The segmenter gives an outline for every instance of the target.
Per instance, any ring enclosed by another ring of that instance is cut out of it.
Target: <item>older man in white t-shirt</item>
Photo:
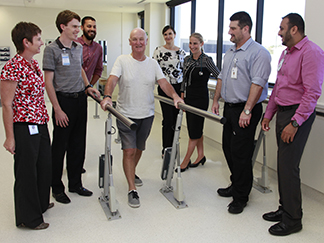
[[[183,104],[183,100],[179,97],[170,84],[165,78],[159,66],[156,61],[146,56],[145,51],[148,39],[145,31],[140,28],[136,28],[130,33],[129,43],[133,52],[129,55],[122,55],[118,57],[112,69],[105,88],[104,98],[100,105],[104,110],[107,104],[112,105],[111,96],[117,83],[119,84],[119,90],[117,102],[117,110],[124,115],[137,123],[138,127],[136,131],[132,131],[126,128],[121,122],[117,121],[117,125],[122,142],[123,158],[123,167],[129,187],[128,198],[128,204],[132,207],[140,207],[140,202],[136,187],[142,185],[141,179],[135,175],[135,170],[143,151],[145,148],[145,142],[149,135],[154,117],[154,91],[155,82],[157,82],[165,93],[173,99],[176,107],[179,102]]]

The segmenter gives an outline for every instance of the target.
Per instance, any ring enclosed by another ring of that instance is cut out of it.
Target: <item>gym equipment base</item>
[[[173,193],[174,193],[173,190],[168,189],[164,188],[161,188],[160,191],[169,201],[176,209],[180,209],[187,208],[188,206],[184,201],[180,202],[176,200]]]
[[[253,183],[253,188],[254,188],[262,193],[271,193],[272,191],[269,187],[265,187],[261,185],[260,184],[258,181],[254,180]],[[257,180],[259,180],[262,178],[257,178]]]
[[[111,212],[110,207],[109,209],[109,205],[108,201],[110,200],[104,198],[104,196],[100,196],[98,199],[103,209],[103,210],[105,213],[108,220],[109,221],[117,219],[121,219],[121,216],[118,210],[115,212]],[[115,202],[118,204],[118,201]]]

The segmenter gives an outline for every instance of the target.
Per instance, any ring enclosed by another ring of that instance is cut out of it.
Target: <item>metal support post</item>
[[[265,136],[266,138],[264,131],[261,129],[257,140],[256,143],[252,159],[252,166],[254,167],[256,160],[257,155],[259,151],[262,141],[263,143],[263,162],[261,176],[260,178],[255,178],[253,183],[253,187],[259,191],[263,193],[269,193],[273,191],[269,188],[268,169],[268,167],[266,163],[266,141]]]
[[[105,153],[103,182],[100,176],[100,183],[103,183],[103,188],[101,195],[98,199],[108,219],[109,220],[118,219],[122,218],[118,210],[118,203],[116,199],[115,193],[115,189],[113,181],[112,166],[111,144],[112,128],[112,115],[113,115],[131,130],[137,130],[137,124],[128,118],[126,117],[109,105],[107,105],[105,110],[108,110],[108,117],[105,124]],[[101,101],[99,97],[94,97],[90,95],[97,103],[100,103]]]
[[[99,119],[100,117],[98,113],[98,104],[99,103],[95,102],[95,114],[93,116],[94,119]],[[96,89],[99,90],[99,79],[96,84]]]
[[[112,120],[111,113],[108,113],[108,117],[105,124],[105,138],[106,136],[105,144],[105,153],[104,176],[104,188],[102,194],[99,198],[99,201],[109,221],[110,220],[122,218],[118,210],[118,203],[116,199],[115,192],[115,190],[113,182],[112,167],[111,144],[111,139],[112,131],[111,133],[112,125]]]
[[[180,160],[179,139],[181,126],[182,122],[183,110],[215,121],[225,125],[226,121],[226,118],[216,115],[210,112],[205,111],[182,103],[178,103],[179,108],[180,110],[177,118],[172,148],[168,170],[167,174],[166,185],[159,190],[177,209],[185,208],[189,206],[184,202],[183,182],[181,177]],[[174,190],[171,185],[171,181],[173,176],[175,163],[177,159],[177,169],[176,186]],[[157,95],[155,95],[155,98],[161,101],[170,105],[175,105],[171,99],[167,98]]]
[[[177,119],[175,127],[175,131],[174,135],[172,148],[167,177],[166,184],[165,186],[160,189],[160,192],[178,209],[185,208],[189,206],[184,202],[185,195],[184,197],[183,187],[183,184],[181,176],[180,165],[180,152],[179,139],[182,120],[183,115],[183,111],[181,110],[180,109]],[[172,186],[171,185],[171,181],[173,176],[176,160],[177,162],[177,172],[176,185],[174,191]]]

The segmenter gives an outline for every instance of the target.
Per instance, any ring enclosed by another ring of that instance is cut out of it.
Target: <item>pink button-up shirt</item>
[[[94,41],[89,45],[86,44],[81,35],[77,40],[83,47],[83,64],[82,66],[86,74],[89,81],[90,82],[93,75],[97,74],[100,77],[102,73],[103,68],[102,53],[102,49],[101,45]]]
[[[269,101],[264,118],[272,119],[277,110],[277,105],[286,106],[297,104],[300,104],[291,120],[296,120],[299,125],[302,125],[309,117],[313,113],[317,103],[317,101],[321,94],[321,90],[324,76],[324,51],[318,46],[307,38],[305,36],[302,40],[290,49],[286,48],[281,55],[279,62],[276,82],[271,95]]]

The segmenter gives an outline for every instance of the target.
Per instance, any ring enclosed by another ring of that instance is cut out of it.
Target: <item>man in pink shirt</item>
[[[270,130],[269,122],[277,112],[276,123],[276,133],[278,149],[277,156],[278,188],[279,186],[280,205],[277,211],[270,212],[263,215],[264,220],[280,222],[268,228],[271,235],[288,235],[302,230],[302,216],[301,195],[299,166],[302,154],[309,134],[316,115],[315,109],[317,101],[321,94],[324,72],[324,53],[322,49],[314,43],[310,41],[304,32],[304,21],[300,15],[295,13],[291,13],[283,17],[278,35],[282,38],[282,44],[288,47],[283,52],[279,61],[276,83],[274,87],[261,125],[263,130],[266,131]]]
[[[84,70],[91,85],[95,84],[101,76],[103,68],[102,49],[101,45],[94,41],[94,39],[96,36],[96,21],[92,16],[87,16],[82,19],[81,24],[81,30],[83,31],[83,35],[76,40],[83,46],[83,64],[82,66]]]
[[[82,66],[90,83],[91,86],[95,85],[98,80],[101,76],[103,69],[103,62],[102,57],[103,53],[102,46],[93,40],[96,36],[96,21],[93,17],[89,16],[82,17],[81,26],[81,30],[83,31],[83,35],[75,40],[83,46],[83,62]],[[83,173],[87,172],[83,167],[82,172]]]

